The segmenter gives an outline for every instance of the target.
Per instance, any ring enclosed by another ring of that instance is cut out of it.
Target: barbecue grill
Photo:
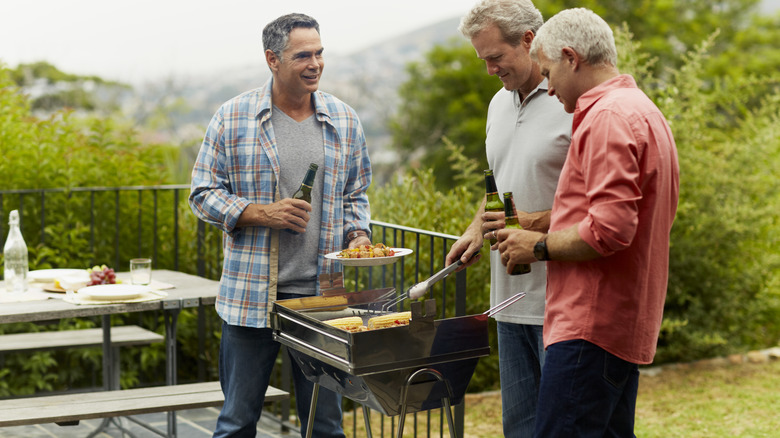
[[[365,322],[371,317],[397,309],[385,306],[395,298],[395,288],[385,288],[334,295],[275,301],[271,313],[271,324],[276,340],[289,348],[291,355],[308,379],[315,383],[309,425],[311,429],[319,386],[335,391],[363,406],[367,432],[371,436],[367,407],[389,416],[400,415],[398,437],[402,434],[405,413],[445,407],[451,436],[454,436],[450,404],[460,404],[480,357],[490,354],[488,339],[488,318],[487,314],[436,319],[436,301],[415,301],[410,304],[412,315],[409,325],[352,333],[330,326],[322,321],[347,316],[362,316]]]

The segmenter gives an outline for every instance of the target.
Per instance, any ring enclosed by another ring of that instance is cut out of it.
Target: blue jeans
[[[214,437],[255,437],[257,425],[262,411],[265,392],[269,384],[271,375],[280,346],[272,337],[272,328],[250,328],[229,325],[223,322],[219,358],[219,375],[225,401],[218,418]],[[341,438],[345,437],[341,424],[342,415],[340,394],[320,387],[316,408],[313,432],[314,437],[336,437]],[[313,384],[306,379],[295,362],[291,359],[295,391],[296,406],[301,425],[301,436],[305,436],[308,420]]]
[[[534,423],[542,368],[545,358],[542,336],[543,329],[541,325],[527,325],[502,322],[498,322],[497,327],[502,406],[503,433],[506,438],[531,438],[534,431]]]
[[[639,373],[637,365],[623,360],[584,340],[571,340],[548,345],[542,376],[536,422],[535,437],[543,438],[616,437],[635,437],[633,432]]]

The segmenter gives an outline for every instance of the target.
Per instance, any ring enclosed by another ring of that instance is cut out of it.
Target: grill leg
[[[310,410],[307,425],[306,438],[312,438],[317,401],[320,384],[314,383],[313,387],[312,398],[310,406]]]
[[[407,378],[406,384],[402,387],[401,408],[397,434],[397,438],[403,438],[403,432],[407,406],[407,402],[409,386],[416,377],[423,374],[430,374],[438,380],[444,382],[446,386],[448,395],[442,398],[443,409],[447,418],[450,436],[452,438],[456,438],[454,423],[450,406],[450,402],[453,393],[449,383],[440,372],[431,368],[424,368],[416,371]]]
[[[367,438],[372,438],[371,426],[370,421],[370,409],[366,406],[361,404],[363,412],[363,414],[366,430],[366,434]]]

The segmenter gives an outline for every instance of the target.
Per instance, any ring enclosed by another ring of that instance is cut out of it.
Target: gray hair
[[[526,31],[531,30],[535,34],[544,22],[541,12],[536,8],[530,0],[482,0],[473,7],[461,20],[458,30],[467,38],[472,39],[480,32],[490,25],[496,25],[506,42],[515,47],[520,44]]]
[[[264,51],[269,50],[273,51],[277,56],[281,58],[283,52],[287,47],[290,32],[296,28],[313,28],[319,33],[320,31],[318,22],[313,18],[304,14],[296,13],[292,13],[280,17],[267,24],[263,30],[262,38]]]
[[[574,50],[587,63],[594,66],[601,65],[617,66],[617,51],[612,30],[604,20],[592,11],[584,8],[575,8],[562,11],[551,18],[541,27],[532,43],[530,53],[532,59],[538,61],[538,50],[544,51],[545,57],[554,62],[560,61],[562,57],[562,48],[568,47]]]

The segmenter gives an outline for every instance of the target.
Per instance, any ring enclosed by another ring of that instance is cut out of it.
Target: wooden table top
[[[172,284],[174,288],[165,290],[168,296],[159,300],[132,303],[114,304],[83,304],[79,305],[68,303],[61,299],[53,299],[4,303],[0,307],[0,324],[6,323],[42,321],[66,318],[96,316],[102,315],[188,307],[195,307],[200,304],[209,305],[215,303],[219,282],[201,277],[176,271],[164,270],[154,270],[152,276],[154,280]]]

